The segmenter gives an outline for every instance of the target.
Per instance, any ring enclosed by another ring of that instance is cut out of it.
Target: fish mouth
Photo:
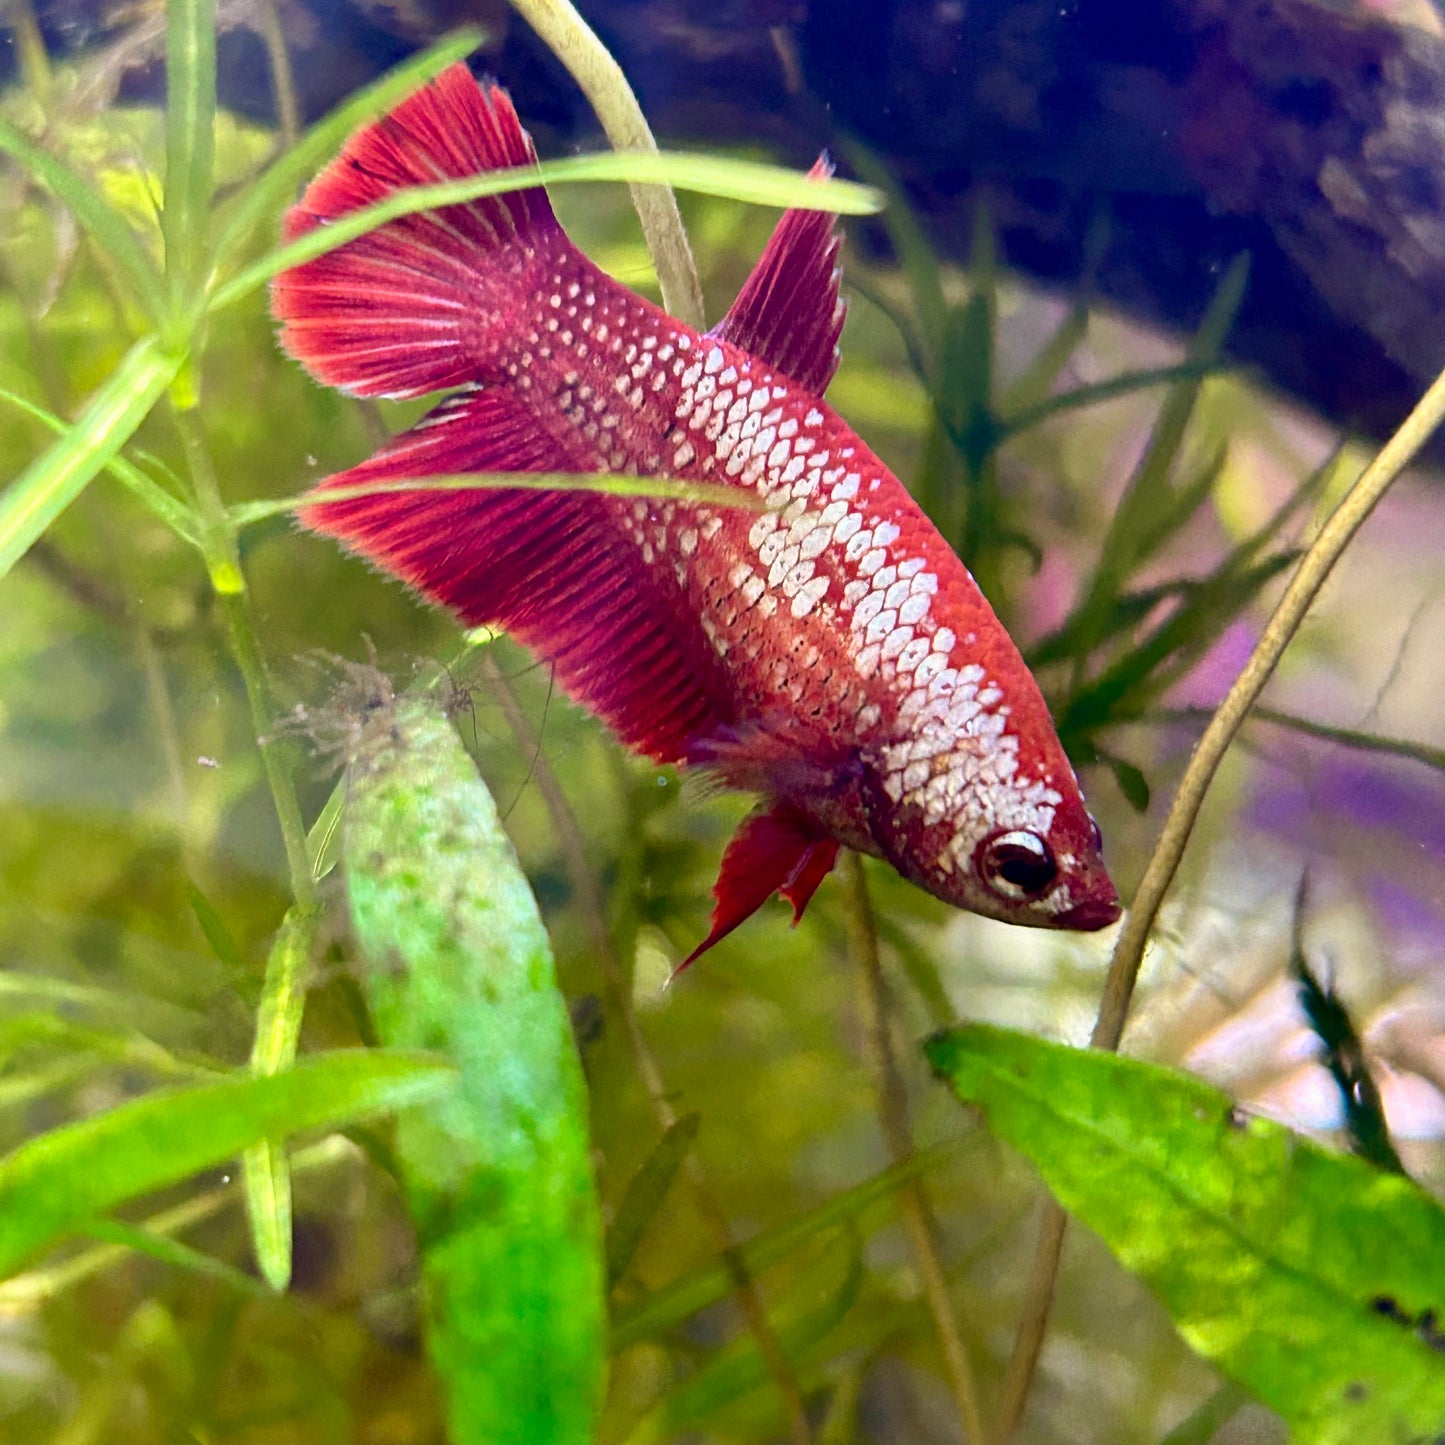
[[[1079,931],[1096,931],[1115,923],[1123,911],[1117,896],[1110,887],[1107,893],[1081,901],[1055,917],[1054,921],[1057,927]]]

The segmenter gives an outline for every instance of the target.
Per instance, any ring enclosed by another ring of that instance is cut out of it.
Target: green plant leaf
[[[166,311],[166,297],[159,270],[123,217],[113,209],[93,186],[61,162],[31,142],[11,124],[0,119],[0,149],[9,153],[68,208],[72,215],[123,276],[134,300],[158,323]]]
[[[165,244],[165,269],[174,319],[188,315],[208,260],[206,253],[213,179],[216,100],[216,55],[215,0],[166,0],[167,38],[166,168],[162,228]]]
[[[263,1076],[282,1072],[293,1064],[297,1051],[306,994],[306,974],[321,914],[317,907],[296,905],[289,910],[268,956],[250,1064],[253,1073]],[[241,1165],[253,1246],[263,1278],[278,1292],[290,1283],[292,1264],[292,1196],[285,1144],[269,1138],[247,1150]]]
[[[1103,1052],[1071,1049],[981,1024],[938,1035],[925,1048],[930,1062],[963,1102],[981,1107],[993,1132],[1026,1154],[1063,1206],[1102,1237],[1120,1260],[1158,1295],[1193,1348],[1283,1416],[1302,1445],[1352,1445],[1356,1442],[1434,1440],[1445,1426],[1445,1216],[1438,1204],[1406,1179],[1377,1170],[1357,1157],[1329,1152],[1268,1121],[1241,1116],[1226,1095],[1187,1075]]]
[[[213,246],[216,264],[223,264],[261,225],[275,225],[277,216],[295,199],[296,191],[337,150],[358,126],[384,113],[450,65],[472,53],[485,40],[485,31],[469,26],[449,35],[421,54],[412,57],[368,85],[356,91],[308,130],[298,143],[276,160],[224,209]]]
[[[608,182],[657,184],[764,206],[819,209],[850,215],[872,214],[881,208],[881,197],[872,189],[848,181],[810,179],[802,173],[771,165],[715,156],[633,152],[589,155],[490,172],[462,180],[399,190],[383,201],[349,213],[268,254],[213,291],[207,310],[214,312],[249,295],[283,270],[316,258],[402,216],[541,185]]]
[[[1144,773],[1138,766],[1112,754],[1100,753],[1099,758],[1112,773],[1126,801],[1136,812],[1142,814],[1148,811],[1151,794],[1150,786]]]
[[[1160,526],[1162,518],[1172,515],[1178,521],[1184,520],[1175,504],[1178,493],[1169,482],[1202,386],[1202,374],[1176,382],[1167,393],[1145,450],[1116,508],[1093,575],[1069,625],[1076,628],[1084,643],[1079,661],[1099,641],[1106,616],[1142,557],[1145,544],[1157,549],[1169,535]],[[1232,264],[1216,291],[1209,308],[1189,346],[1186,365],[1207,371],[1215,362],[1243,296],[1248,276],[1248,257],[1241,257]]]
[[[720,1411],[767,1382],[770,1374],[754,1337],[748,1333],[717,1352],[705,1365],[670,1392],[628,1437],[628,1445],[658,1445],[681,1438],[715,1420]],[[776,1311],[775,1325],[779,1349],[792,1362],[814,1353],[857,1301],[864,1279],[862,1252],[856,1239],[843,1231],[839,1237],[826,1240],[818,1266],[809,1270],[805,1280]]]
[[[153,1093],[94,1117],[50,1131],[22,1145],[0,1161],[0,1277],[7,1276],[42,1248],[118,1205],[227,1160],[258,1139],[325,1127],[436,1095],[454,1084],[454,1071],[433,1059],[397,1051],[339,1051],[310,1058],[286,1073],[265,1078],[243,1077]]]
[[[955,1152],[951,1146],[939,1146],[919,1153],[835,1195],[816,1208],[756,1236],[737,1251],[743,1267],[753,1274],[807,1246],[827,1229],[862,1219],[875,1207],[889,1201],[905,1182],[923,1176]],[[735,1266],[722,1262],[659,1289],[651,1297],[614,1315],[610,1342],[613,1353],[672,1328],[700,1310],[729,1296],[735,1289]]]
[[[0,494],[0,580],[98,472],[111,463],[177,374],[184,358],[163,348],[154,337],[146,337],[132,346],[105,384],[95,393],[80,419]]]
[[[666,1130],[635,1175],[630,1179],[606,1236],[607,1279],[613,1285],[625,1273],[650,1222],[661,1206],[698,1133],[702,1117],[695,1113],[682,1117]]]
[[[143,471],[122,456],[116,455],[103,468],[129,489],[151,512],[180,537],[193,545],[199,546],[200,528],[191,508],[167,491]],[[69,424],[59,417],[16,393],[0,388],[0,400],[14,406],[62,437],[68,433]]]
[[[1269,581],[1297,560],[1292,551],[1271,555],[1239,572],[1227,565],[1200,583],[1183,586],[1181,605],[1110,667],[1068,701],[1057,725],[1068,746],[1112,720],[1137,717],[1194,664]]]
[[[84,1231],[86,1236],[102,1245],[116,1246],[149,1256],[171,1267],[218,1281],[246,1297],[265,1299],[270,1297],[270,1290],[267,1284],[211,1255],[149,1229],[112,1220],[98,1220],[87,1225]]]
[[[604,1355],[604,1269],[600,1218],[591,1166],[587,1095],[565,1000],[556,984],[549,944],[537,908],[491,799],[449,719],[427,696],[395,696],[382,675],[355,668],[351,703],[361,706],[348,765],[343,849],[348,895],[377,1033],[388,1044],[433,1049],[456,1062],[457,1090],[398,1117],[395,1148],[406,1198],[417,1229],[427,1298],[427,1341],[449,1401],[450,1438],[458,1445],[587,1445],[600,1402]]]
[[[662,476],[641,476],[624,473],[516,472],[475,472],[410,477],[326,489],[325,500],[335,502],[403,492],[456,491],[487,489],[581,491],[672,500],[752,511],[766,510],[766,504],[755,493],[727,484],[689,482]],[[317,500],[314,492],[293,498],[240,504],[230,509],[230,517],[239,528],[291,513]]]

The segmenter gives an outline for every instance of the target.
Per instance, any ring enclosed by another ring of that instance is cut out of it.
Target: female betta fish
[[[788,211],[728,314],[701,335],[607,277],[568,241],[540,186],[399,219],[277,277],[272,296],[283,345],[320,381],[360,396],[410,397],[459,388],[417,425],[314,492],[301,517],[473,625],[502,626],[552,665],[559,684],[635,750],[659,762],[699,768],[763,798],[723,854],[711,930],[688,963],[780,892],[800,915],[843,844],[886,859],[906,877],[946,902],[1009,922],[1092,931],[1116,920],[1120,903],[1100,857],[1100,840],[1034,680],[973,579],[892,473],[821,397],[836,368],[842,319],[833,217],[819,211]],[[352,139],[286,218],[289,239],[406,187],[537,162],[508,97],[456,66]],[[761,500],[763,511],[557,490],[410,491],[327,501],[328,490],[433,474],[482,471],[655,473],[740,488]]]

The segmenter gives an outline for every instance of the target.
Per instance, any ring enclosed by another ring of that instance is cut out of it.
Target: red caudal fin
[[[835,863],[838,842],[822,836],[784,802],[750,813],[726,848],[714,890],[715,904],[711,929],[705,940],[678,966],[680,972],[759,909],[774,892],[781,893],[794,907],[794,925],[800,920],[810,898]]]
[[[540,186],[395,219],[334,251],[280,274],[272,285],[272,304],[282,343],[318,380],[359,395],[413,396],[486,377],[491,337],[503,330],[529,288],[531,274],[561,247],[570,250]],[[479,88],[464,65],[454,65],[383,118],[358,131],[287,216],[283,232],[288,240],[403,190],[505,168],[535,166],[536,153],[504,91]]]
[[[733,305],[711,334],[754,354],[820,397],[837,369],[845,307],[839,292],[841,273],[837,260],[840,239],[835,230],[836,216],[827,212],[798,209],[786,211]],[[825,180],[834,169],[825,155],[810,169],[809,176]]]
[[[435,475],[491,471],[512,472],[579,471],[581,463],[541,429],[519,400],[504,391],[486,389],[456,394],[368,461],[327,479],[299,512],[302,523],[333,537],[474,625],[501,626],[549,660],[564,691],[602,717],[629,746],[662,762],[681,761],[693,736],[722,726],[705,678],[691,664],[701,655],[696,636],[672,603],[651,585],[597,494],[504,488],[465,490],[398,490],[328,501],[327,492]]]

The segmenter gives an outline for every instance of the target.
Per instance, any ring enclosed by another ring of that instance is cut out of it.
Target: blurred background
[[[1432,3],[900,0],[863,6],[836,0],[603,0],[585,11],[634,84],[661,143],[809,163],[821,148],[892,196],[884,217],[846,224],[843,365],[828,397],[932,511],[1032,660],[1077,762],[1126,900],[1142,869],[1189,748],[1250,650],[1296,549],[1445,362],[1445,30]],[[869,1003],[832,879],[795,932],[775,904],[669,986],[669,973],[704,932],[719,854],[748,803],[627,757],[505,639],[463,669],[460,727],[498,801],[550,927],[592,1091],[596,1168],[610,1210],[660,1138],[634,1046],[641,1030],[676,1113],[695,1116],[706,1202],[679,1182],[651,1220],[613,1298],[619,1342],[603,1439],[769,1441],[786,1434],[778,1396],[731,1299],[684,1308],[718,1255],[714,1209],[735,1241],[756,1244],[759,1289],[797,1333],[798,1374],[817,1429],[839,1440],[958,1439],[916,1268],[898,1221],[869,1030]],[[249,710],[207,579],[192,550],[102,478],[0,588],[0,1145],[171,1079],[246,1060],[265,950],[290,897]],[[1216,783],[1149,957],[1126,1048],[1213,1078],[1250,1108],[1338,1142],[1342,1111],[1289,972],[1292,934],[1355,1019],[1406,1165],[1438,1190],[1445,1116],[1440,959],[1445,933],[1445,686],[1439,660],[1445,499],[1430,462],[1400,482],[1346,556]],[[425,1441],[441,1439],[438,1406],[420,1350],[409,1230],[392,1186],[356,1143],[328,1142],[298,1165],[297,1284],[286,1298],[261,1298],[150,1259],[79,1253],[0,1286],[0,1435],[11,1441]],[[998,1393],[1031,1263],[1040,1192],[1030,1173],[932,1082],[916,1042],[952,1018],[985,1019],[1078,1043],[1088,1036],[1112,939],[1023,931],[956,913],[870,864],[892,1043],[952,1292],[986,1398]],[[488,27],[473,68],[508,85],[545,158],[604,143],[577,88],[516,15],[489,0],[222,0],[220,181],[238,188],[285,140],[357,86],[463,20]],[[162,157],[164,12],[151,0],[11,0],[0,16],[0,112],[88,176],[151,237]],[[1052,1330],[1019,1439],[1042,1442],[1158,1441],[1216,1387],[1146,1292],[1081,1228],[1070,1234]],[[8,163],[0,169],[0,388],[71,417],[134,336],[132,300],[60,205]],[[287,496],[360,459],[422,406],[365,407],[317,387],[280,354],[256,299],[213,322],[200,375],[205,443],[227,502]],[[399,683],[459,651],[457,627],[323,542],[276,521],[246,531],[243,558],[280,711],[326,700],[330,656],[378,656]],[[681,198],[714,321],[760,253],[775,216],[728,202]],[[653,296],[649,260],[621,188],[580,187],[553,198],[570,236],[612,274]],[[216,1176],[152,1202],[205,1250],[246,1267],[247,1234],[234,1179]],[[307,1007],[305,1046],[356,1043],[365,1028],[340,914]],[[7,479],[49,444],[43,425],[7,408],[0,443]],[[133,450],[158,477],[185,466],[177,436],[158,415]],[[1209,1439],[1282,1440],[1265,1412],[1246,1406]],[[308,822],[334,783],[321,757],[300,766]]]

